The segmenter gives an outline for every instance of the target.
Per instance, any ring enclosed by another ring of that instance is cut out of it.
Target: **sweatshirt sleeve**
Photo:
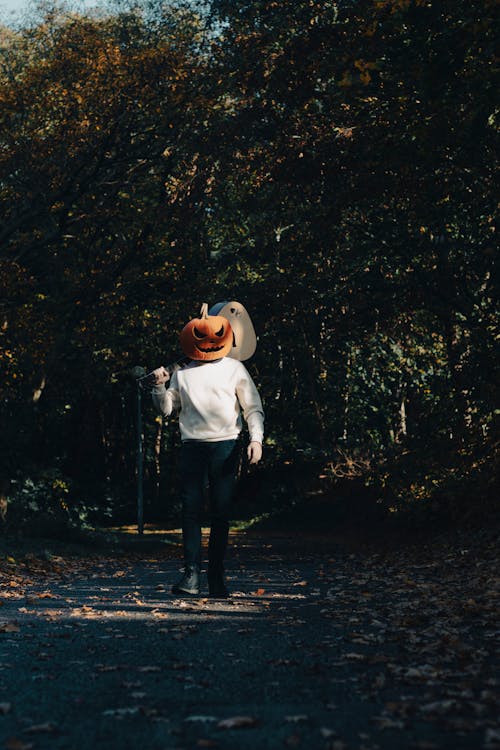
[[[155,385],[152,391],[152,399],[156,410],[164,416],[168,416],[176,409],[180,408],[180,397],[178,387],[177,375],[175,372],[170,381],[170,385],[168,389],[166,388],[165,384]]]
[[[253,380],[243,364],[237,378],[236,394],[243,411],[243,415],[247,423],[250,435],[250,440],[262,443],[264,434],[264,415],[262,402]]]

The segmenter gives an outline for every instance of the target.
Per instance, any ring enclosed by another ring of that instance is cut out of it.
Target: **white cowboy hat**
[[[217,303],[210,308],[209,315],[218,315],[226,318],[229,322],[233,331],[233,345],[232,349],[227,356],[242,361],[248,360],[254,353],[256,349],[257,340],[254,328],[250,317],[247,311],[243,305],[236,301],[226,301]]]

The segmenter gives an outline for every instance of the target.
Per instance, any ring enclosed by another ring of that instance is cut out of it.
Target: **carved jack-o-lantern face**
[[[180,342],[184,354],[192,360],[207,361],[219,359],[227,355],[231,350],[233,342],[233,332],[227,319],[221,316],[208,316],[208,306],[206,302],[202,307],[200,317],[192,320],[183,328],[180,334]]]

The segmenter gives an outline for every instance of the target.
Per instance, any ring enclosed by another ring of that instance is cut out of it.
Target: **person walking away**
[[[200,317],[189,322],[180,333],[181,347],[191,361],[186,367],[175,371],[171,378],[167,370],[161,366],[154,371],[155,384],[152,393],[153,403],[160,414],[168,416],[178,409],[182,444],[180,460],[180,492],[182,503],[182,522],[184,565],[183,577],[172,587],[172,593],[179,595],[198,595],[200,591],[201,549],[201,516],[205,481],[208,476],[209,491],[210,530],[207,577],[210,597],[225,598],[229,596],[224,574],[224,563],[228,542],[229,523],[239,461],[238,440],[242,427],[241,412],[246,422],[250,437],[247,452],[249,463],[256,464],[261,460],[264,429],[264,415],[262,402],[253,380],[242,362],[227,356],[233,344],[233,335],[229,322],[221,316],[208,316],[208,306],[204,304]]]

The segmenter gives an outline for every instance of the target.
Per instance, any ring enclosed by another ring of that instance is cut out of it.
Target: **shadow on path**
[[[348,552],[335,545],[298,544],[292,538],[235,534],[228,572],[231,600],[180,599],[168,593],[181,565],[170,549],[113,558],[93,558],[68,567],[62,557],[44,574],[35,565],[3,582],[0,634],[0,746],[10,750],[34,748],[148,748],[323,748],[327,750],[376,750],[380,748],[484,748],[490,750],[498,746],[498,694],[493,651],[497,620],[492,573],[497,562],[495,545],[475,549],[442,548],[391,554]]]

